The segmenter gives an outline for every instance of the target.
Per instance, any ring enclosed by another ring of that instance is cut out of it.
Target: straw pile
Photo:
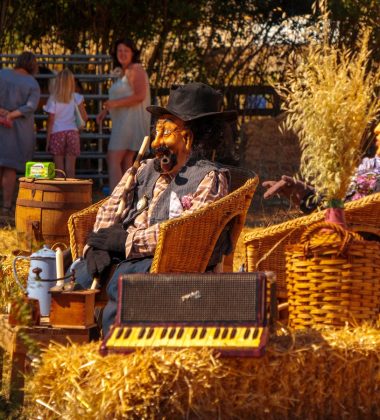
[[[225,419],[270,418],[373,418],[380,416],[380,395],[378,391],[380,383],[380,330],[362,326],[355,329],[344,328],[340,330],[306,331],[295,334],[284,331],[272,340],[265,356],[259,359],[246,359],[238,358],[222,359],[205,350],[198,351],[187,349],[176,351],[163,350],[151,351],[140,351],[127,356],[113,355],[102,358],[98,353],[98,343],[83,345],[73,345],[67,348],[57,345],[51,346],[43,356],[43,362],[28,384],[28,403],[24,413],[28,418],[71,419],[114,418],[150,418],[221,418]]]
[[[18,246],[16,230],[9,227],[0,229],[0,247],[1,251],[0,256],[0,313],[5,313],[8,309],[9,302],[14,300],[19,297],[22,293],[19,286],[16,283],[13,274],[12,264],[15,257],[18,253],[17,249]],[[20,279],[25,287],[26,285],[29,268],[29,262],[26,260],[20,260],[17,264],[17,270]]]

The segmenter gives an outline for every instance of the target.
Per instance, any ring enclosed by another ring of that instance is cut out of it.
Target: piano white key
[[[157,335],[155,340],[154,343],[154,347],[164,347],[167,345],[169,338],[168,338],[171,328],[172,327],[159,327],[160,332],[161,333]]]
[[[150,347],[158,347],[158,343],[161,337],[162,332],[164,328],[165,327],[152,327],[153,331],[153,332],[150,339],[149,338],[149,343]]]
[[[124,327],[124,332],[114,345],[117,347],[135,347],[138,342],[137,338],[140,328],[138,327],[126,327],[125,329]]]
[[[107,341],[107,346],[113,346],[115,342],[115,340],[120,331],[121,331],[122,333],[123,329],[122,327],[115,327],[111,335]]]
[[[196,336],[198,332],[198,328],[196,327],[186,327],[185,330],[184,335],[183,346],[186,347],[192,347]]]

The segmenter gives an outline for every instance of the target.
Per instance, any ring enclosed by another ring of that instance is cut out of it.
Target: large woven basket
[[[302,236],[299,243],[286,246],[286,276],[289,306],[289,325],[294,328],[305,328],[331,326],[338,327],[343,326],[347,323],[355,325],[364,321],[373,322],[378,320],[380,301],[380,242],[366,241],[358,234],[342,228],[336,224],[321,222],[309,227]]]
[[[277,278],[277,290],[279,298],[283,300],[287,298],[285,249],[287,245],[298,243],[305,230],[313,224],[325,220],[325,210],[321,210],[308,215],[289,220],[280,224],[256,228],[248,232],[244,237],[244,241],[246,252],[246,268],[248,272],[261,271],[275,271]],[[357,232],[371,232],[380,236],[380,192],[344,204],[344,210],[347,224],[349,228]]]

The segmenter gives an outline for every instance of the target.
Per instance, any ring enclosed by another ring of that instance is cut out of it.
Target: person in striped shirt
[[[84,288],[88,288],[94,276],[105,277],[114,262],[119,261],[118,265],[107,286],[107,293],[109,300],[103,312],[103,335],[106,335],[116,316],[118,278],[120,274],[149,272],[157,241],[160,223],[172,218],[191,213],[198,209],[227,195],[229,191],[229,171],[206,158],[221,140],[226,124],[235,120],[237,115],[235,111],[221,111],[222,95],[211,87],[202,83],[190,83],[186,85],[172,87],[167,107],[150,106],[146,109],[157,118],[151,148],[155,158],[143,160],[136,174],[132,187],[125,193],[124,186],[131,170],[127,171],[108,199],[98,211],[93,231],[89,236],[83,258],[75,265],[76,273],[76,282]],[[209,262],[210,267],[217,264],[228,250],[229,245],[226,240],[214,253]],[[125,207],[119,223],[116,214],[121,200],[125,200]]]

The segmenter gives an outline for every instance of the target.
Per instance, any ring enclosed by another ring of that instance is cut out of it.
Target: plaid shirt
[[[137,216],[134,221],[127,229],[128,234],[125,248],[126,252],[126,259],[139,258],[153,255],[155,251],[159,232],[159,224],[150,225],[150,219],[152,211],[160,196],[170,183],[174,176],[162,175],[158,178],[154,188],[152,200],[149,207]],[[228,181],[224,174],[213,171],[207,174],[193,194],[183,197],[182,202],[173,191],[170,200],[169,219],[175,217],[182,215],[189,214],[202,207],[219,199],[228,194]],[[99,209],[94,227],[94,232],[99,229],[108,227],[114,224],[116,212],[120,201],[123,195],[125,182],[131,170],[128,170],[114,190],[110,197]],[[126,198],[126,207],[122,215],[123,220],[126,216],[131,208],[133,197],[133,189],[136,184],[136,177],[146,164],[143,160],[138,170],[131,191]]]

